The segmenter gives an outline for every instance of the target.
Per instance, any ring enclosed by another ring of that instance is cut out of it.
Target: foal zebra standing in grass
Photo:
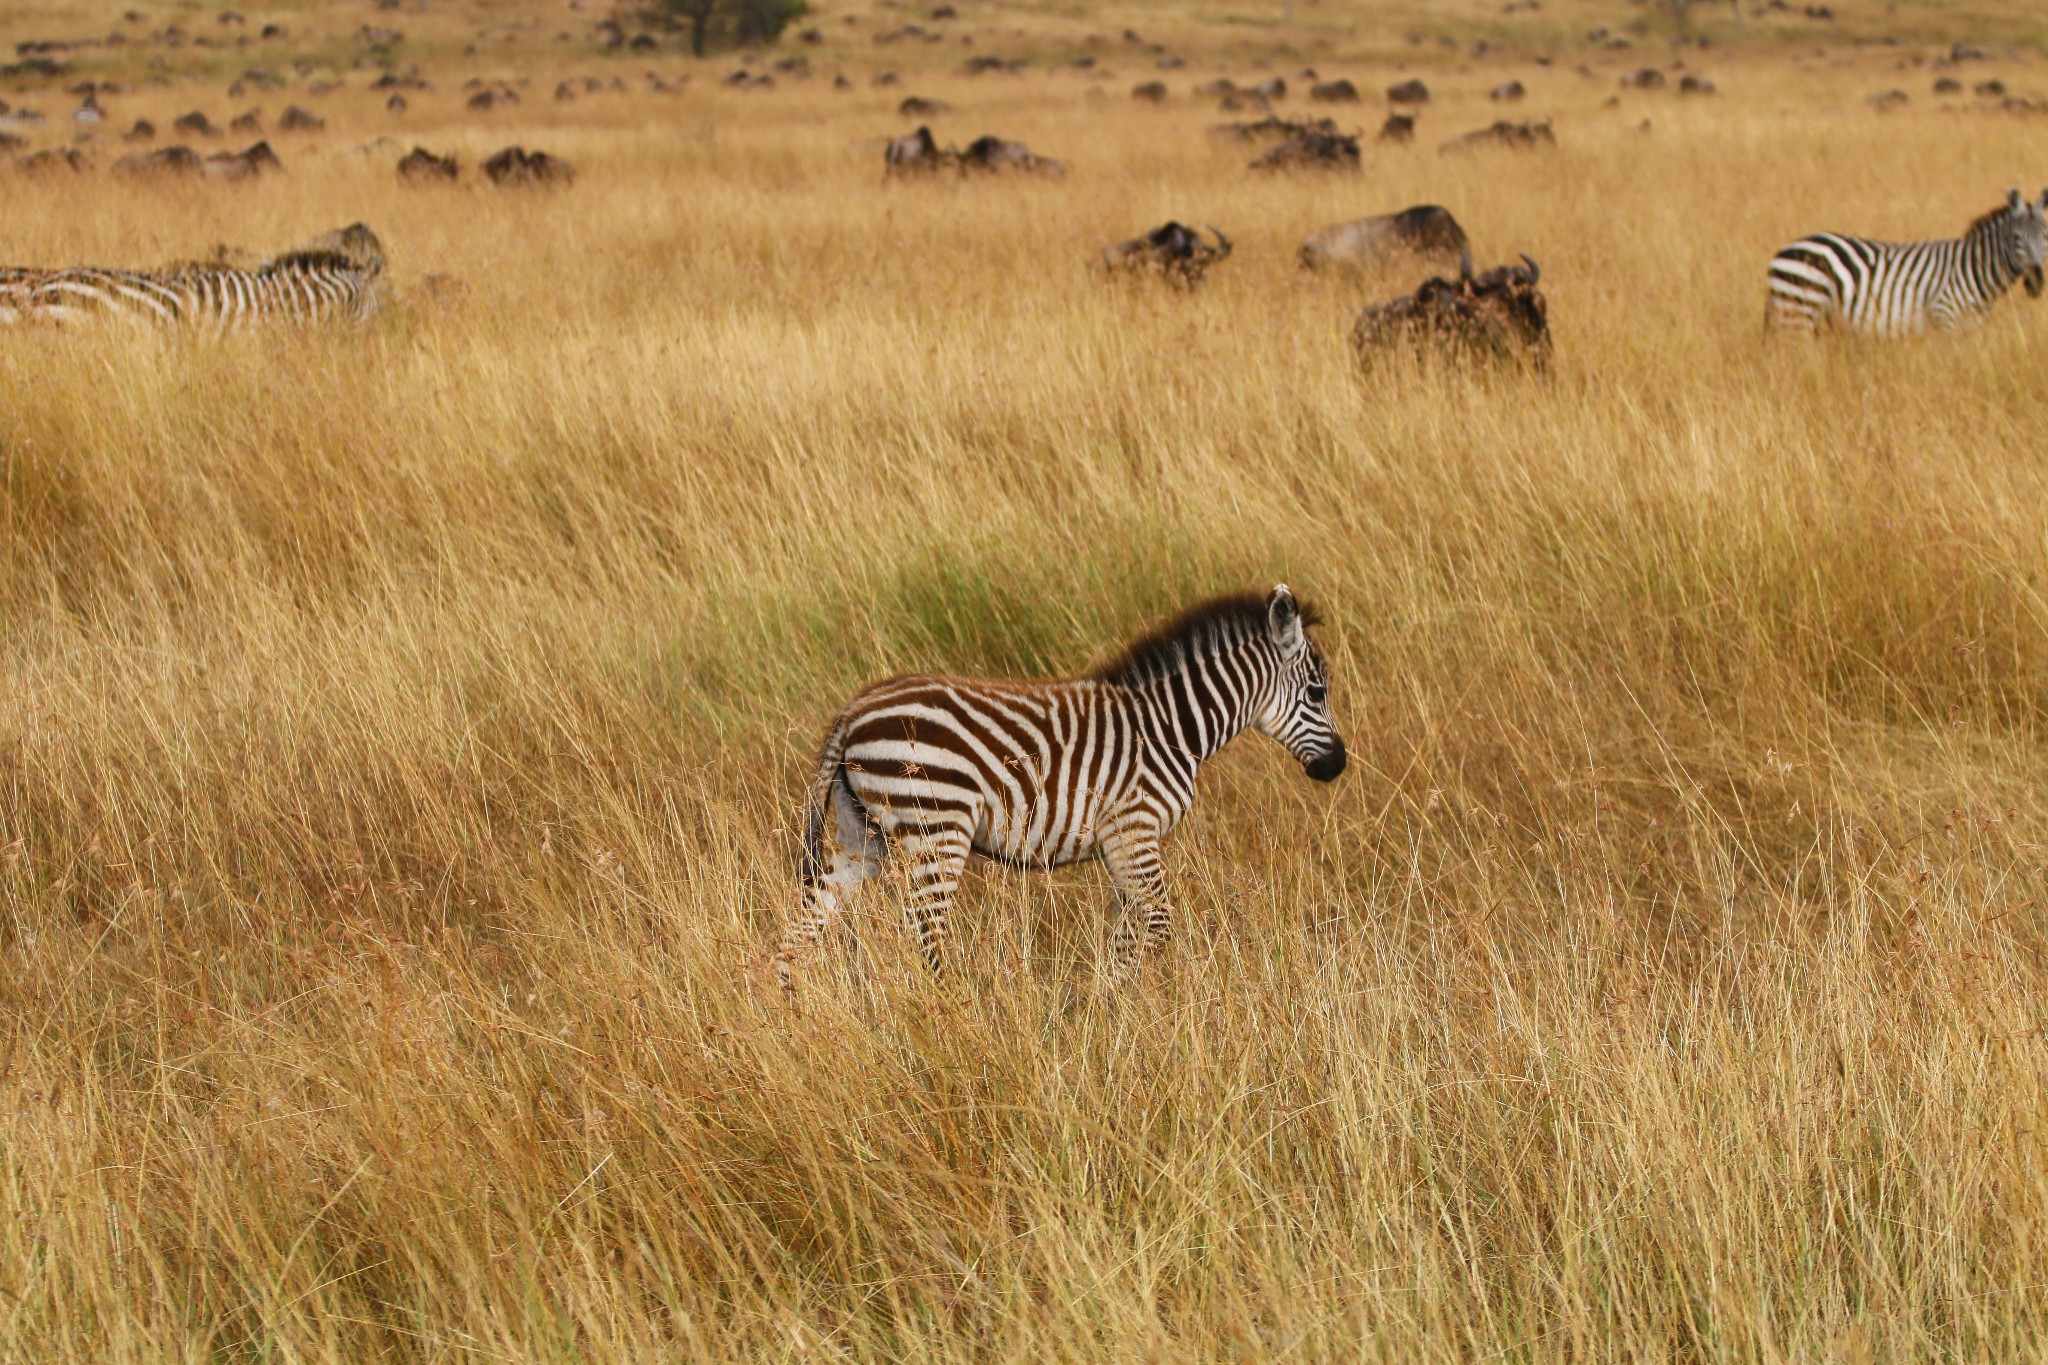
[[[0,325],[25,322],[63,323],[110,316],[140,323],[185,324],[221,333],[271,318],[298,324],[316,324],[334,320],[365,323],[380,307],[386,268],[381,243],[369,228],[359,223],[317,238],[297,249],[248,269],[212,264],[184,264],[154,272],[85,267],[51,270],[0,268]]]
[[[802,903],[776,955],[777,980],[788,989],[791,963],[838,919],[851,892],[882,872],[892,846],[907,859],[911,886],[905,917],[933,974],[942,974],[947,911],[970,852],[1021,868],[1049,868],[1099,858],[1106,866],[1122,903],[1110,951],[1112,981],[1129,976],[1141,953],[1167,940],[1171,927],[1159,844],[1192,806],[1197,768],[1240,732],[1251,728],[1275,738],[1317,781],[1330,782],[1346,767],[1346,751],[1330,717],[1326,659],[1305,631],[1316,619],[1282,584],[1265,597],[1247,593],[1206,601],[1127,649],[1088,678],[1050,681],[993,681],[922,675],[890,679],[858,695],[836,719],[823,750],[809,804],[802,873]],[[838,850],[826,853],[827,822],[837,835]]]
[[[1932,330],[1948,331],[1979,322],[2018,279],[2032,298],[2041,296],[2048,255],[2048,189],[2039,203],[2028,201],[2014,188],[2003,206],[1975,220],[1961,238],[1892,244],[1831,233],[1812,234],[1779,250],[1770,264],[1766,327],[1812,331],[1833,327],[1888,338]]]

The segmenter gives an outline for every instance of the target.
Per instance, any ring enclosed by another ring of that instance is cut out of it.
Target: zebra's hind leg
[[[865,882],[883,870],[881,857],[842,851],[834,856],[826,872],[804,887],[799,911],[785,932],[774,961],[778,985],[785,990],[792,990],[791,966],[799,955],[817,943],[845,911],[847,899]]]
[[[841,849],[835,853],[823,872],[805,879],[799,911],[785,932],[774,961],[777,983],[784,991],[792,990],[791,967],[798,955],[817,943],[844,912],[847,900],[883,870],[888,849],[885,839],[869,824],[856,803],[843,791],[834,791],[835,821]]]

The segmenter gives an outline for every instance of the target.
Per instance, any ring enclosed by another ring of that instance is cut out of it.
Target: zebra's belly
[[[1079,797],[1054,802],[1037,793],[1036,798],[1023,805],[994,801],[984,804],[978,813],[972,839],[975,851],[993,860],[1020,867],[1051,868],[1089,860],[1099,856],[1097,801]]]

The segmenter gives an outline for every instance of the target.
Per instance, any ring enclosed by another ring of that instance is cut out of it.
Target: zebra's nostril
[[[1319,782],[1331,782],[1344,771],[1347,765],[1347,754],[1340,740],[1333,748],[1309,761],[1304,766],[1307,775]]]

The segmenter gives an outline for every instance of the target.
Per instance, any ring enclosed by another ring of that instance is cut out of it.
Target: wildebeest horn
[[[1529,272],[1529,282],[1532,286],[1536,284],[1540,278],[1540,268],[1536,262],[1525,253],[1521,253],[1521,259],[1527,264]]]
[[[1472,260],[1469,248],[1461,251],[1460,278],[1462,282],[1470,282],[1473,276],[1472,265]]]
[[[1232,243],[1212,224],[1208,226],[1211,233],[1216,237],[1219,247],[1219,259],[1228,256],[1232,250]]]

